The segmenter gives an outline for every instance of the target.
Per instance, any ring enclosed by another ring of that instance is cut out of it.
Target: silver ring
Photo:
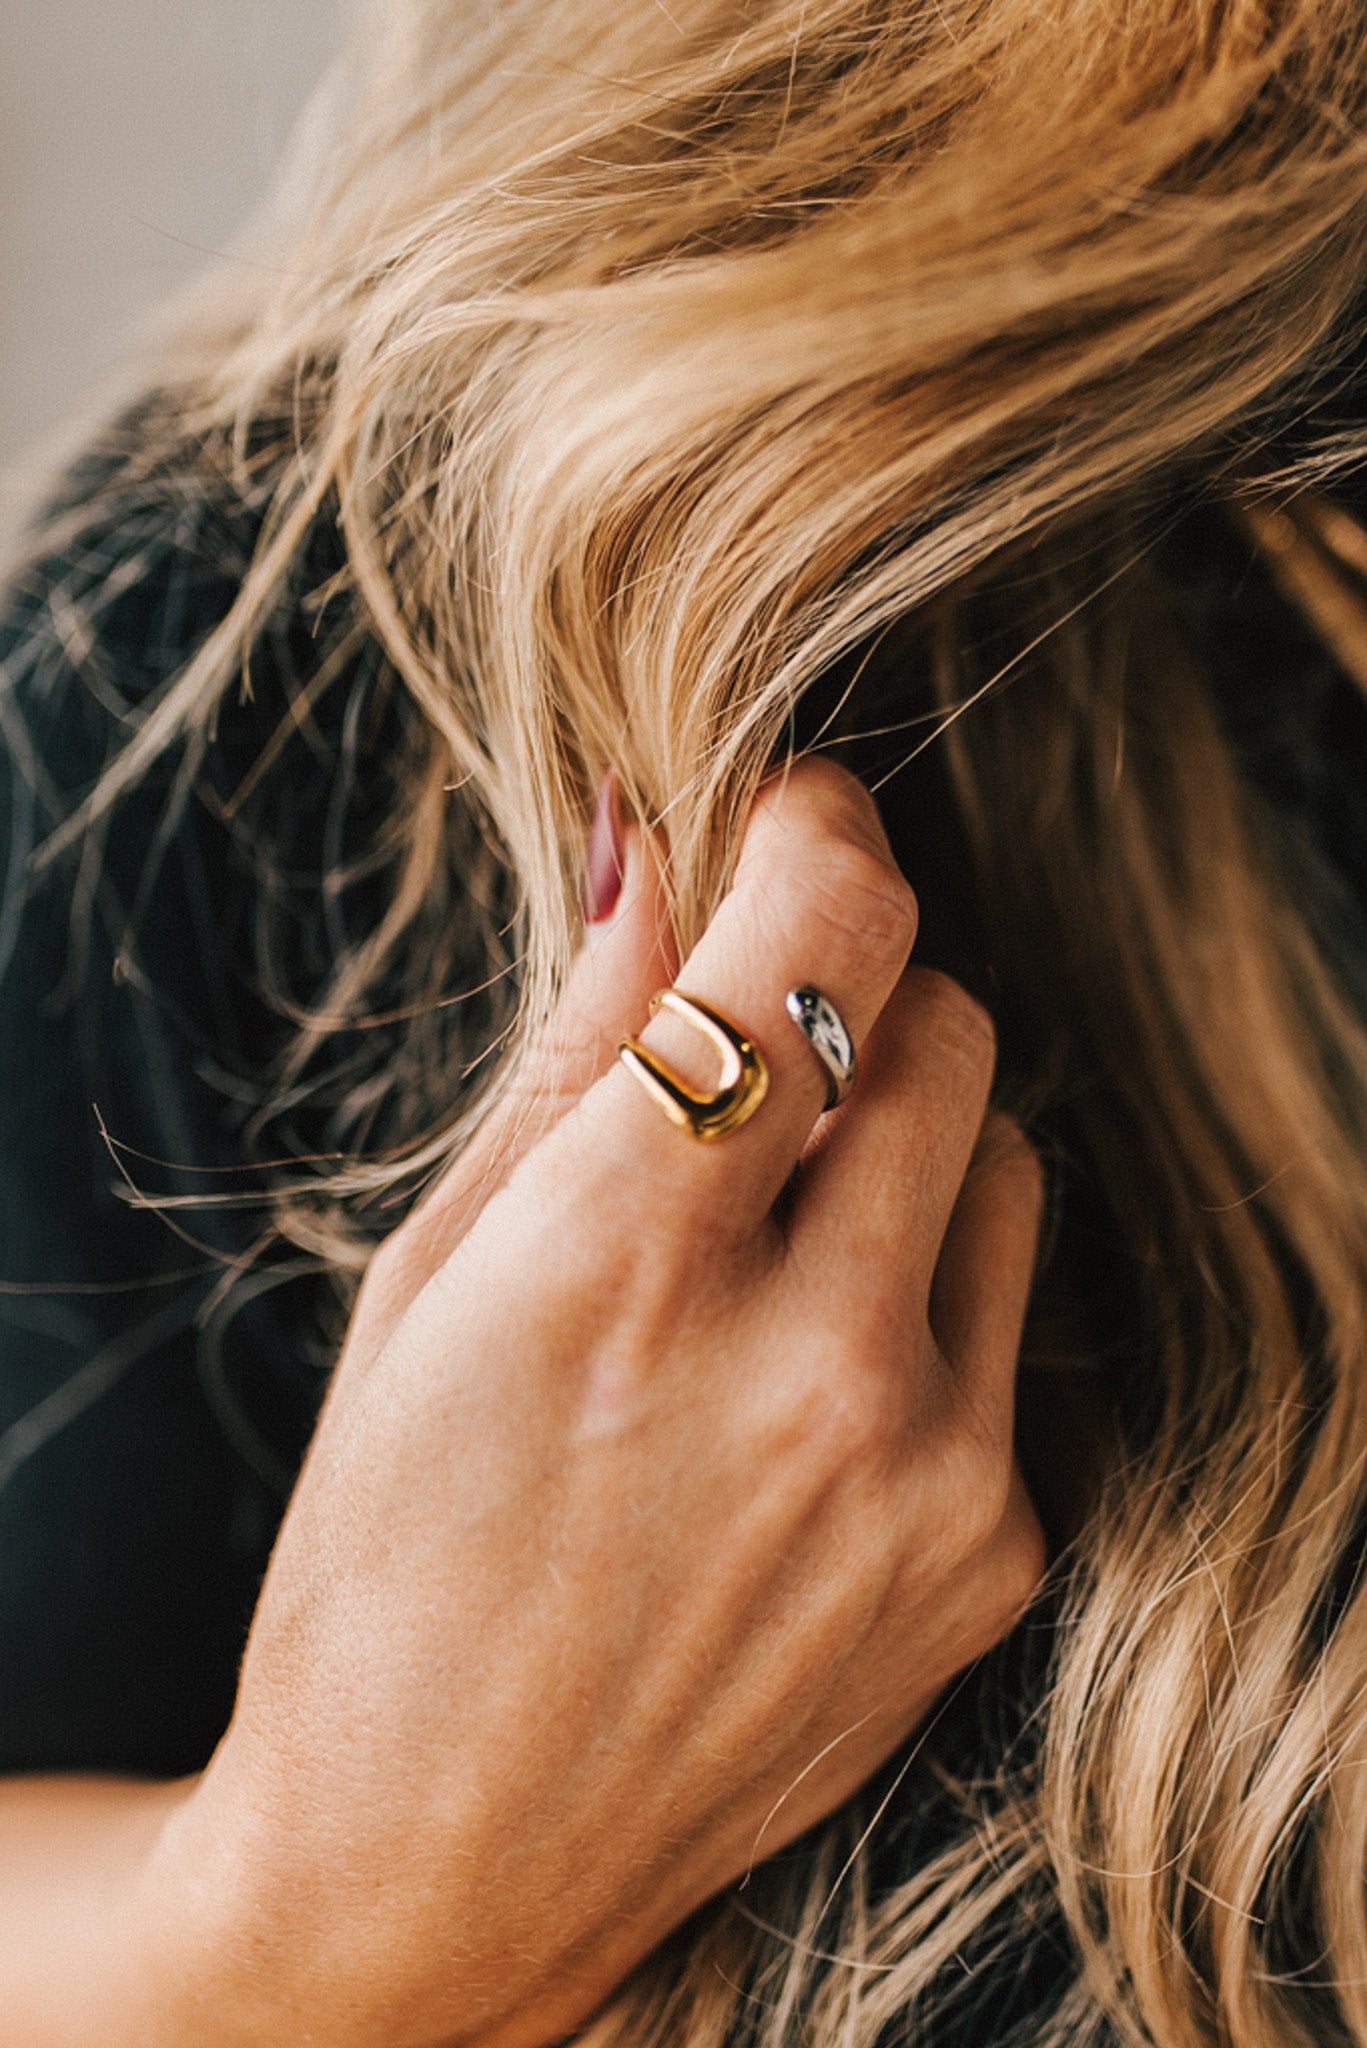
[[[845,1099],[854,1083],[856,1068],[855,1052],[849,1031],[835,1006],[813,986],[803,985],[787,992],[785,1004],[789,1015],[807,1040],[827,1073],[828,1089],[825,1110],[829,1111]]]

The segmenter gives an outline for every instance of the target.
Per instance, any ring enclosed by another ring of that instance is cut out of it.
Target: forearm
[[[191,1940],[182,1933],[182,1901],[170,1896],[157,1852],[166,1824],[185,1802],[193,1783],[162,1784],[84,1777],[37,1777],[0,1781],[0,2002],[7,2048],[87,2048],[96,2040],[111,2048],[198,2048],[205,2038],[194,2013]]]

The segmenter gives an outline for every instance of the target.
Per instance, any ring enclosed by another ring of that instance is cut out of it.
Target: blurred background
[[[347,0],[3,0],[0,10],[0,487],[19,483],[24,451],[57,428],[66,410],[120,359],[148,312],[232,235],[266,190],[295,116],[342,37]]]

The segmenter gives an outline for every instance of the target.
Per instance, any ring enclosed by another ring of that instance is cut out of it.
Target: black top
[[[175,1775],[203,1763],[227,1720],[246,1625],[280,1512],[280,1473],[294,1468],[317,1394],[279,1314],[257,1314],[239,1354],[259,1360],[253,1413],[267,1444],[245,1443],[222,1357],[200,1327],[229,1253],[246,1248],[250,1216],[197,1208],[180,1236],[164,1217],[130,1205],[126,1176],[161,1195],[214,1185],[201,1172],[241,1159],[241,1124],[216,1077],[239,1066],[243,1042],[271,1028],[234,974],[228,945],[244,880],[232,872],[227,836],[200,805],[187,809],[169,846],[156,844],[169,791],[164,771],[119,807],[106,836],[106,864],[93,896],[68,859],[34,875],[29,857],[128,735],[130,714],[179,668],[227,608],[248,561],[254,524],[229,498],[165,476],[114,502],[106,519],[21,576],[0,613],[0,841],[6,864],[0,934],[0,1696],[0,1771],[87,1767]],[[75,494],[108,488],[109,470],[94,468],[72,481]]]
[[[88,1768],[173,1776],[203,1765],[227,1722],[253,1601],[325,1381],[329,1295],[319,1279],[280,1266],[230,1291],[235,1314],[220,1314],[225,1277],[261,1231],[260,1207],[207,1201],[158,1213],[130,1197],[250,1191],[261,1141],[249,1139],[252,1084],[280,1051],[288,1028],[261,996],[256,908],[272,888],[298,986],[322,989],[339,938],[338,907],[320,884],[368,804],[383,807],[386,747],[356,740],[385,717],[385,674],[372,646],[356,646],[271,774],[280,867],[264,871],[213,801],[238,789],[279,724],[285,693],[338,645],[305,598],[338,564],[336,536],[323,519],[294,603],[270,626],[253,666],[254,696],[226,703],[193,800],[167,808],[181,756],[176,750],[111,813],[98,872],[78,857],[35,866],[33,850],[96,780],[146,706],[222,619],[247,568],[261,517],[202,457],[123,479],[117,456],[74,473],[67,496],[102,508],[18,577],[0,607],[0,1204],[0,1772]],[[1367,715],[1358,689],[1338,674],[1217,518],[1197,510],[1183,531],[1214,673],[1255,779],[1367,903]],[[327,1148],[326,1114],[289,1131],[294,1146]],[[338,814],[341,758],[361,768],[346,781],[348,816]]]
[[[34,853],[94,785],[148,708],[225,615],[250,563],[263,515],[201,444],[147,468],[136,411],[69,478],[44,527],[55,539],[0,594],[0,1590],[0,1772],[87,1768],[173,1776],[203,1765],[227,1723],[246,1631],[272,1541],[310,1435],[339,1330],[336,1296],[309,1262],[276,1247],[261,1260],[270,1161],[335,1154],[335,1105],[393,1061],[394,1037],[382,1028],[335,1034],[271,1126],[251,1126],[263,1079],[296,1037],[282,1006],[317,1003],[338,954],[381,917],[392,869],[373,842],[411,760],[414,710],[346,607],[327,595],[343,559],[334,521],[321,516],[284,600],[254,647],[250,693],[228,696],[202,759],[173,746],[85,846],[46,864]],[[427,1020],[432,1116],[446,1110],[506,1009],[473,914],[468,969]],[[471,820],[453,813],[451,865],[489,894],[488,855]],[[285,711],[324,668],[334,679],[278,745]],[[368,1136],[378,1148],[395,1137],[378,1112]]]

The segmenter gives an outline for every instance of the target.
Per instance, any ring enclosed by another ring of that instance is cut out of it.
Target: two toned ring
[[[697,1140],[712,1141],[741,1127],[761,1105],[769,1085],[769,1066],[755,1042],[737,1025],[705,1000],[670,987],[652,998],[651,1012],[664,1008],[691,1024],[720,1055],[721,1069],[711,1090],[697,1090],[651,1049],[635,1038],[624,1038],[617,1049],[624,1064],[671,1121]],[[789,1016],[807,1040],[827,1075],[826,1111],[845,1099],[855,1079],[855,1054],[850,1034],[834,1005],[813,986],[804,985],[786,992],[785,1003]]]

